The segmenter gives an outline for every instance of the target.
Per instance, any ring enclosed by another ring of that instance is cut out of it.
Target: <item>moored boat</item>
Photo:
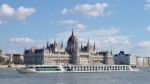
[[[16,70],[21,73],[50,73],[65,72],[109,72],[124,71],[136,71],[140,70],[134,67],[133,69],[130,65],[29,65],[23,68],[17,68]]]

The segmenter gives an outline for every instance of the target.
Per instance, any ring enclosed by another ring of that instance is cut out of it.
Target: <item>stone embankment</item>
[[[10,68],[8,67],[16,68],[20,68],[26,66],[24,65],[0,65],[0,68]]]

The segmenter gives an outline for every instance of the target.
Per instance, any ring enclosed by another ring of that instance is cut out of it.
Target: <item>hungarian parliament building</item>
[[[96,51],[96,47],[95,43],[92,45],[91,46],[89,41],[88,41],[86,46],[83,46],[81,43],[81,47],[79,47],[77,37],[75,36],[73,30],[72,33],[67,42],[67,46],[65,47],[64,48],[63,42],[59,43],[58,44],[55,40],[54,43],[50,44],[47,41],[47,46],[39,49],[32,48],[27,50],[25,48],[24,55],[24,64],[28,65],[29,63],[30,65],[33,64],[39,65],[43,64],[47,65],[52,64],[58,64],[65,65],[69,64],[82,65],[86,65],[105,64],[114,64],[112,52],[106,51],[98,52]]]

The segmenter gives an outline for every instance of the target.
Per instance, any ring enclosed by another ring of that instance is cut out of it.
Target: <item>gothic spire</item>
[[[90,42],[88,37],[87,47],[89,48],[90,46]]]
[[[81,43],[81,50],[83,48],[82,41]]]
[[[46,48],[50,47],[49,46],[49,44],[47,40],[47,44]]]
[[[57,43],[56,42],[56,38],[54,41],[54,45],[56,48]]]
[[[63,48],[63,40],[61,43],[61,48]]]
[[[90,42],[88,37],[87,48],[88,53],[90,50]]]
[[[25,47],[25,52],[26,50],[26,45]]]
[[[111,49],[111,54],[112,56],[112,52],[113,52]]]
[[[94,48],[92,49],[96,50],[95,41],[94,44]]]
[[[43,44],[43,51],[45,49]]]
[[[74,36],[74,30],[72,28],[72,36]]]

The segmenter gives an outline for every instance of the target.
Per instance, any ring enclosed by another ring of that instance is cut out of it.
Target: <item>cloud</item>
[[[81,4],[77,5],[73,8],[72,9],[64,8],[61,13],[64,14],[73,13],[80,14],[90,17],[102,16],[105,15],[105,11],[108,6],[109,6],[108,3],[97,3],[95,4]]]
[[[123,37],[117,37],[113,36],[115,37],[108,37],[104,42],[104,43],[109,44],[119,44],[126,45],[130,44],[129,40],[127,38]]]
[[[4,23],[2,22],[4,21],[0,20],[0,25]]]
[[[17,37],[15,38],[10,38],[9,41],[12,47],[15,48],[17,47],[15,46],[24,47],[22,48],[28,47],[32,48],[30,47],[42,48],[45,44],[46,46],[46,40],[36,40],[26,37]]]
[[[102,28],[94,30],[89,31],[85,31],[81,33],[78,33],[79,36],[88,37],[96,37],[96,38],[100,36],[103,37],[114,35],[118,34],[120,31],[120,29],[118,28],[113,27],[109,28]]]
[[[9,19],[25,20],[28,16],[32,15],[35,11],[35,8],[26,8],[22,6],[17,8],[17,9],[14,8],[7,4],[2,4],[0,7],[0,19],[1,21]]]
[[[29,43],[33,43],[35,41],[33,39],[25,37],[21,37],[19,38],[11,38],[10,41],[12,43],[22,43],[20,44]]]
[[[81,30],[85,29],[87,26],[88,25],[82,24],[78,21],[77,20],[67,19],[69,20],[64,20],[58,21],[58,24],[65,25],[63,26],[68,26],[72,28],[75,28]]]
[[[143,41],[139,43],[138,46],[138,47],[145,48],[150,48],[150,41]]]
[[[87,25],[81,24],[80,23],[76,25],[76,28],[83,29],[84,29],[88,26]]]
[[[147,28],[147,32],[150,32],[150,26],[148,27]]]
[[[27,49],[34,48],[43,48],[43,46],[46,46],[46,42],[48,41],[44,40],[36,40],[31,38],[25,37],[16,37],[14,38],[10,38],[8,43],[7,46],[10,46],[6,48],[6,52],[7,51],[10,53],[23,53],[25,48]]]
[[[150,9],[150,0],[146,0],[145,9],[148,10]]]
[[[66,8],[64,8],[61,13],[64,14],[66,14],[70,11]]]
[[[25,8],[22,6],[18,8],[16,12],[16,17],[21,20],[27,19],[25,18],[28,16],[29,16],[35,12],[35,9],[33,8]]]
[[[62,20],[58,22],[59,24],[70,25],[74,25],[80,23],[76,20],[73,20],[69,19],[67,20]]]

